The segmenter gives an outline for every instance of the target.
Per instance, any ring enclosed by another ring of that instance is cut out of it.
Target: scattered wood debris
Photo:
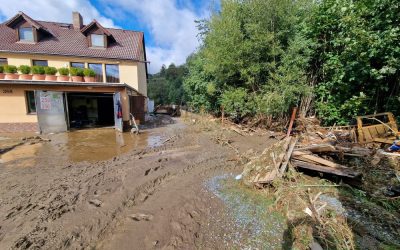
[[[260,157],[252,160],[246,164],[242,173],[245,184],[260,186],[271,183],[275,178],[284,176],[289,165],[297,169],[302,169],[314,171],[325,174],[334,175],[347,178],[361,180],[362,174],[353,167],[340,164],[345,157],[371,157],[373,166],[377,162],[384,156],[393,153],[382,153],[382,150],[377,150],[376,140],[373,144],[361,144],[357,143],[357,132],[354,127],[350,126],[343,127],[321,127],[319,121],[314,117],[308,118],[297,118],[294,132],[295,136],[289,134],[275,144],[264,150]]]

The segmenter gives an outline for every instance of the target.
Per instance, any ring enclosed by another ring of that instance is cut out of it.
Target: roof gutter
[[[4,52],[16,54],[22,53],[20,54],[26,54],[45,55],[63,56],[70,57],[88,58],[99,59],[107,59],[125,61],[133,61],[143,63],[150,63],[150,62],[145,60],[129,59],[124,58],[108,57],[97,57],[93,56],[77,55],[66,54],[58,53],[48,53],[36,52],[24,51],[6,50],[0,50],[0,52]]]
[[[73,82],[69,82],[47,81],[43,81],[23,80],[0,80],[0,85],[9,85],[13,84],[18,85],[44,86],[46,85],[50,86],[71,87],[95,87],[93,88],[100,87],[110,87],[127,88],[133,91],[139,95],[144,96],[144,95],[137,90],[131,86],[125,83],[103,83]]]

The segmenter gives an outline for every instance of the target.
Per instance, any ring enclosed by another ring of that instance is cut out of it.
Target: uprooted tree
[[[198,22],[202,44],[198,52],[188,58],[188,75],[185,80],[184,87],[192,107],[196,109],[202,108],[213,113],[218,113],[223,105],[227,115],[238,121],[250,116],[263,116],[273,118],[280,118],[286,116],[291,106],[298,105],[302,115],[315,113],[327,124],[346,124],[354,115],[385,111],[390,111],[396,114],[400,114],[400,15],[400,3],[396,0],[362,0],[358,1],[344,0],[324,0],[320,1],[304,0],[297,1],[285,0],[246,0],[242,1],[222,0],[220,12],[214,13],[210,19]]]

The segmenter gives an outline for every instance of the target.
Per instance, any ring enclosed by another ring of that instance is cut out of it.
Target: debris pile
[[[353,126],[329,127],[331,128],[321,127],[318,119],[311,117],[309,118],[298,118],[295,123],[295,127],[293,135],[289,135],[279,141],[270,147],[264,150],[261,156],[247,163],[242,174],[246,185],[252,185],[261,186],[271,183],[275,178],[283,176],[289,164],[297,169],[318,172],[324,174],[333,175],[349,179],[354,179],[361,181],[362,174],[355,168],[342,163],[351,158],[370,159],[375,166],[384,155],[400,156],[400,154],[377,150],[387,143],[393,143],[393,137],[398,135],[397,125],[392,123],[390,118],[387,124],[375,118],[378,124],[358,124],[357,129]],[[364,143],[358,143],[363,137]],[[366,143],[365,138],[370,138]],[[370,118],[376,116],[365,116]],[[392,117],[389,112],[389,117]],[[392,149],[395,148],[392,144]]]
[[[400,224],[398,211],[400,203],[400,153],[395,151],[400,144],[397,126],[392,115],[385,113],[390,119],[375,118],[383,114],[357,117],[357,126],[347,126],[322,127],[317,118],[299,118],[295,121],[293,130],[289,124],[288,134],[283,137],[275,137],[276,143],[266,148],[260,156],[253,158],[245,165],[242,173],[235,179],[242,179],[245,185],[262,188],[261,194],[273,195],[275,202],[275,209],[285,214],[288,221],[288,235],[292,242],[289,248],[310,249],[315,242],[325,249],[364,249],[373,242],[375,249],[383,249],[388,246],[398,249],[399,244],[396,240],[399,234],[398,230],[394,230]]]

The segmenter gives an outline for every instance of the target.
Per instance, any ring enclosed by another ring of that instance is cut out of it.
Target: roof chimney
[[[73,12],[73,25],[74,29],[78,30],[82,29],[83,25],[83,21],[82,17],[79,12]]]

